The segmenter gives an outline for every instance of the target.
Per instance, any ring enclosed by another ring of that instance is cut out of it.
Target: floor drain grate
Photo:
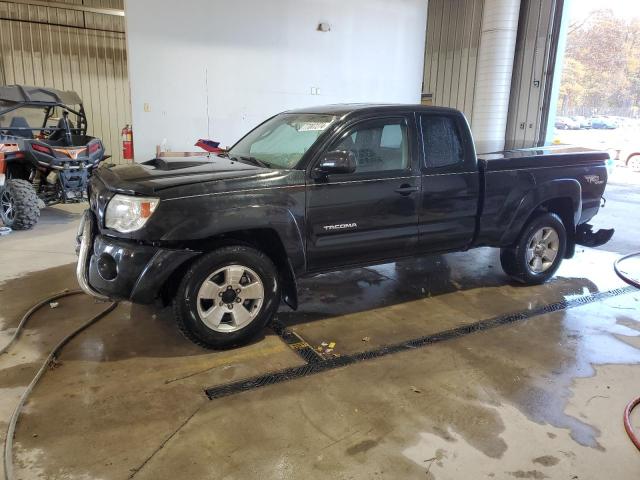
[[[210,399],[215,399],[254,389],[287,381],[315,374],[384,356],[427,346],[436,343],[495,328],[499,326],[524,320],[533,317],[573,308],[604,300],[621,295],[637,291],[635,287],[625,287],[581,296],[532,309],[498,316],[448,330],[371,350],[329,359],[323,359],[300,337],[286,328],[283,324],[276,321],[272,328],[291,346],[300,341],[311,350],[311,354],[303,348],[299,349],[292,347],[309,363],[301,366],[293,367],[231,383],[208,388],[204,391]]]
[[[318,352],[300,336],[296,333],[290,330],[282,323],[276,319],[271,322],[271,327],[278,336],[293,350],[308,363],[317,363],[324,361],[324,357]]]

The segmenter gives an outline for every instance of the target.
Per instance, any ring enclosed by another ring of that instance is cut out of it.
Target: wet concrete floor
[[[203,389],[301,364],[303,360],[268,329],[249,346],[221,352],[205,351],[181,338],[168,310],[124,304],[72,341],[33,392],[16,430],[14,457],[17,479],[198,479],[397,478],[436,479],[483,478],[631,479],[640,476],[640,454],[628,440],[621,421],[625,404],[640,393],[640,293],[632,293],[502,326],[437,344],[210,401]],[[348,355],[499,315],[531,309],[561,300],[624,286],[610,268],[617,255],[603,250],[581,249],[573,260],[565,262],[553,282],[535,288],[512,285],[500,270],[497,251],[482,249],[324,275],[301,282],[301,308],[295,313],[283,307],[277,318],[313,346],[335,341],[334,355]],[[58,308],[37,311],[18,343],[0,358],[0,414],[2,434],[14,405],[50,348],[66,333],[106,306],[82,295],[60,300]],[[37,300],[66,288],[76,288],[72,266],[62,261],[47,269],[17,266],[0,286],[0,345],[8,338],[23,312]],[[72,226],[59,232],[72,238]],[[640,414],[632,420],[640,429]]]

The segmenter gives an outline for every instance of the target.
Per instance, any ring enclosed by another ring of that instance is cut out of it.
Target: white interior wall
[[[179,3],[167,0],[129,0],[125,2],[135,151],[137,161],[143,161],[155,154],[155,146],[165,139],[167,147],[173,151],[198,150],[193,145],[198,138],[212,138],[229,146],[248,130],[272,114],[291,108],[342,102],[382,102],[419,103],[422,83],[427,6],[426,0],[234,0],[184,0]],[[316,30],[320,22],[329,23],[331,30],[325,33]],[[312,94],[312,88],[317,88],[320,94]]]

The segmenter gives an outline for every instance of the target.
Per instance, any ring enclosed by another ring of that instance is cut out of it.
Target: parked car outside
[[[595,117],[591,119],[591,124],[592,128],[597,129],[616,129],[618,126],[616,122],[612,119],[604,117]]]
[[[568,117],[557,117],[555,123],[555,128],[562,130],[577,130],[581,128],[580,123]]]
[[[635,172],[640,172],[640,145],[637,144],[633,145],[627,145],[620,149],[617,157],[619,161],[625,165],[626,167]]]
[[[573,117],[569,117],[578,124],[580,129],[590,129],[591,127],[591,120],[583,116],[571,116]]]

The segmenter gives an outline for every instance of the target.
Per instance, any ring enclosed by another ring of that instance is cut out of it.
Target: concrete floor
[[[484,478],[632,479],[640,475],[640,455],[627,438],[621,420],[625,404],[640,393],[640,293],[632,293],[566,310],[562,310],[421,348],[210,401],[203,389],[304,363],[271,329],[249,346],[222,352],[206,352],[181,338],[168,312],[125,303],[71,342],[34,391],[17,428],[14,453],[18,479],[188,479],[406,478],[433,479]],[[319,276],[301,282],[301,308],[295,313],[283,307],[277,317],[313,346],[335,340],[335,354],[347,355],[490,318],[625,285],[612,273],[611,262],[622,253],[638,248],[640,229],[637,189],[614,183],[608,189],[609,204],[597,221],[625,230],[614,242],[595,250],[580,248],[574,260],[565,262],[553,282],[539,287],[512,286],[501,272],[496,251],[483,249]],[[66,288],[76,288],[73,272],[73,241],[79,206],[44,210],[43,220],[33,232],[16,232],[0,239],[0,306],[1,346],[25,310],[39,298]],[[77,295],[36,313],[20,341],[0,358],[0,419],[6,420],[45,355],[61,337],[106,305]],[[640,413],[632,421],[640,429]]]

